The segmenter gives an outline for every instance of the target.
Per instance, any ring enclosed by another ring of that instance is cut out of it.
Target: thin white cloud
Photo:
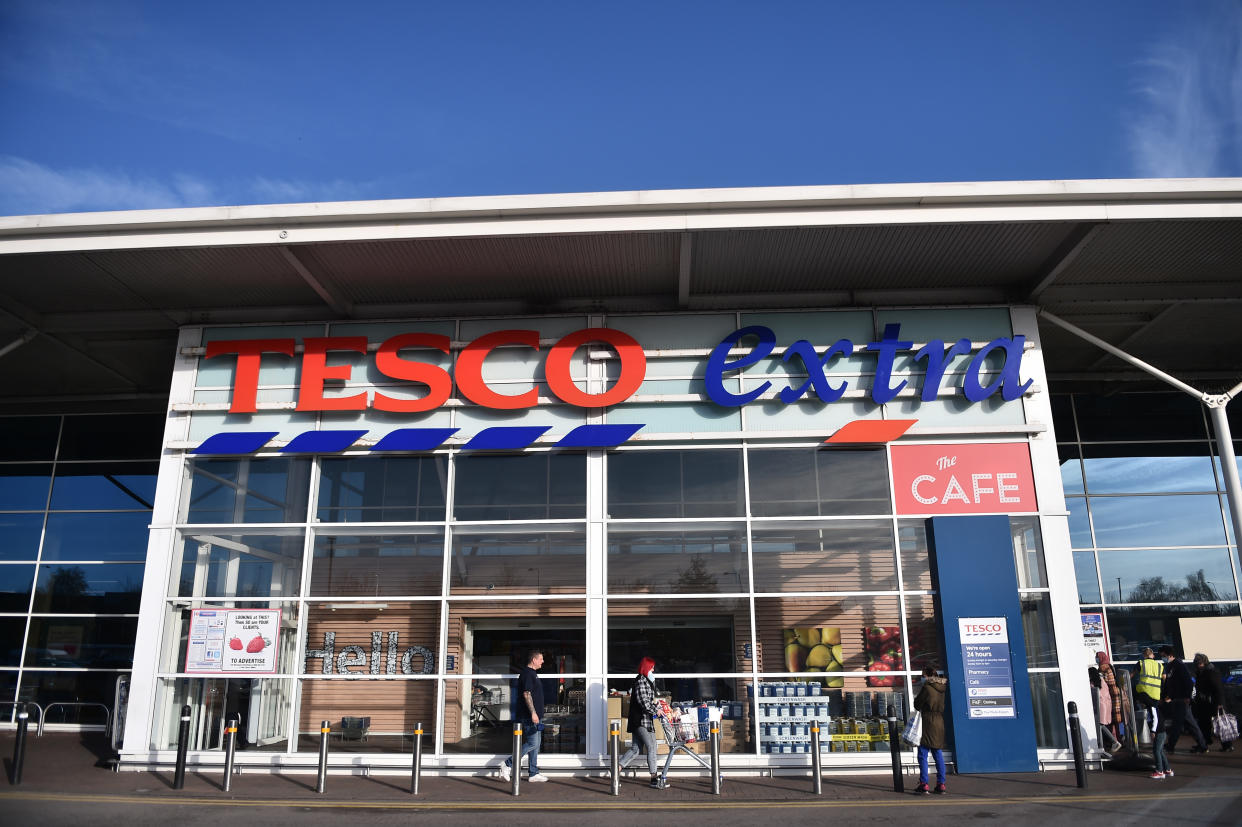
[[[10,156],[0,156],[0,213],[12,215],[81,211],[183,207],[210,203],[214,198],[212,185],[193,176],[179,175],[167,182],[148,177],[134,176],[127,173],[95,169],[73,169],[57,170],[26,159]]]
[[[1129,124],[1129,144],[1136,175],[1143,177],[1205,177],[1242,174],[1242,5],[1234,3],[1206,4],[1196,6],[1205,12],[1194,25],[1174,34],[1154,48],[1151,57],[1141,65],[1141,85],[1138,91],[1143,106]]]
[[[168,208],[230,204],[270,203],[347,200],[375,197],[376,185],[372,182],[352,182],[341,180],[322,182],[264,177],[241,181],[210,181],[190,174],[178,173],[166,178],[135,175],[122,171],[82,168],[55,169],[25,158],[0,155],[0,214],[9,215],[86,211]]]

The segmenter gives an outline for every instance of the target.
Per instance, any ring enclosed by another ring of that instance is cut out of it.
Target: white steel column
[[[1061,481],[1059,456],[1052,424],[1052,409],[1035,307],[1011,307],[1013,333],[1023,335],[1036,346],[1024,352],[1022,378],[1034,380],[1035,386],[1046,390],[1023,398],[1027,422],[1048,422],[1048,430],[1031,436],[1029,443],[1033,468],[1055,640],[1063,699],[1077,703],[1082,721],[1095,720],[1087,668],[1093,661],[1084,641],[1067,510]],[[1089,753],[1096,749],[1098,736],[1093,725],[1084,728],[1084,747]]]
[[[607,683],[605,677],[605,653],[607,636],[606,587],[607,582],[605,532],[606,500],[605,452],[601,450],[588,450],[586,458],[586,565],[585,672],[587,677],[585,720],[587,734],[586,755],[589,761],[592,757],[602,760],[607,751]],[[592,393],[602,392],[606,383],[606,362],[586,357],[588,389]],[[602,409],[589,409],[586,418],[587,424],[602,424],[605,418]],[[591,327],[604,326],[603,317],[593,316],[588,320]]]
[[[147,548],[137,636],[135,646],[124,736],[120,751],[122,759],[150,755],[152,726],[157,712],[156,699],[161,637],[167,613],[165,609],[176,545],[174,525],[182,486],[184,455],[164,448],[161,455],[151,526]],[[182,349],[201,345],[202,328],[190,327],[180,331],[170,393],[163,443],[188,440],[190,420],[189,414],[173,413],[173,403],[191,402],[198,361],[197,357],[182,355]]]

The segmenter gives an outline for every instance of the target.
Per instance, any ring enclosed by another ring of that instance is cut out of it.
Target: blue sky
[[[668,188],[1020,179],[1242,176],[1242,0],[815,3],[560,3],[526,2],[422,3],[218,2],[213,4],[2,0],[0,15],[0,214],[331,200]]]

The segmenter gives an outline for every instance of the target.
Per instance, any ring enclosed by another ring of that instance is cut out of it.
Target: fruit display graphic
[[[270,645],[271,641],[262,637],[261,635],[257,635],[246,645],[246,652],[252,654],[262,652],[266,646]]]
[[[237,636],[233,636],[230,640],[228,644],[231,650],[240,651],[243,649],[243,643]]]
[[[799,627],[783,630],[785,671],[799,673],[840,673],[844,671],[840,627]],[[844,675],[824,676],[824,685],[829,688],[840,688],[844,686]]]
[[[901,630],[899,626],[869,626],[864,629],[864,638],[867,654],[867,671],[872,674],[867,677],[867,685],[873,687],[891,687],[903,684],[901,676],[881,674],[884,673],[905,671],[901,642]]]

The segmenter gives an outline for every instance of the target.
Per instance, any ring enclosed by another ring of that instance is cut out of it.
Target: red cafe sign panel
[[[948,445],[892,445],[892,468],[897,514],[968,514],[1033,512],[1038,510],[1029,449],[1027,443],[1004,443],[998,444]]]

